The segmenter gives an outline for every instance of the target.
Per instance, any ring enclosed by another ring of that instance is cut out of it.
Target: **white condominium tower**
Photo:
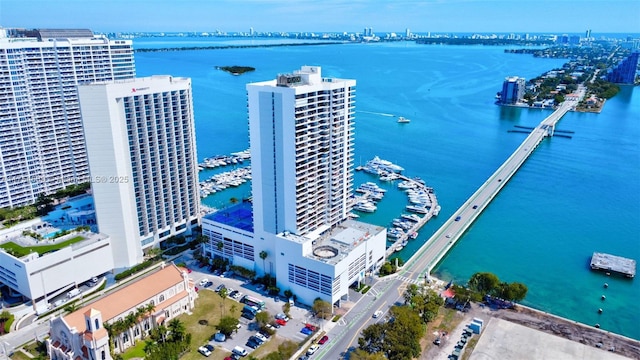
[[[40,194],[49,194],[69,185],[88,181],[89,171],[76,85],[82,83],[135,77],[132,42],[128,40],[110,40],[103,36],[94,36],[90,30],[48,30],[0,29],[0,207],[12,207],[33,203]]]
[[[199,221],[199,194],[191,83],[191,79],[166,76],[154,76],[144,78],[79,85],[78,90],[85,130],[93,191],[99,231],[111,236],[114,252],[114,263],[116,268],[128,267],[141,262],[144,250],[174,235],[188,233]]]
[[[257,236],[263,232],[274,234],[288,231],[301,235],[312,233],[320,234],[347,218],[351,208],[350,198],[353,190],[353,163],[355,80],[321,78],[321,68],[316,66],[304,66],[291,74],[280,74],[276,80],[247,84],[250,137],[250,145],[252,156],[252,184],[254,228]]]

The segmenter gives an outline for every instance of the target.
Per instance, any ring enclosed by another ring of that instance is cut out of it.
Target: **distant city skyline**
[[[416,0],[375,1],[361,0],[292,1],[288,0],[116,0],[104,1],[62,0],[3,0],[0,4],[0,26],[34,28],[88,28],[100,32],[211,32],[218,30],[225,32],[248,32],[251,27],[257,32],[362,32],[365,27],[371,27],[374,33],[403,32],[407,27],[413,32],[480,32],[583,33],[590,28],[594,37],[606,33],[640,33],[640,1],[623,0]]]

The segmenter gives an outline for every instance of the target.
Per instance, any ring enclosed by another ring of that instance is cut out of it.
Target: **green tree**
[[[237,318],[230,316],[225,316],[221,318],[219,323],[215,326],[218,331],[226,336],[231,336],[236,329],[237,329],[237,325],[239,324],[239,320]]]
[[[496,275],[492,273],[486,272],[480,272],[472,275],[469,281],[469,288],[482,294],[488,294],[492,292],[498,285],[500,281]]]
[[[184,325],[179,319],[175,318],[169,322],[168,327],[170,331],[171,336],[171,340],[174,342],[179,342],[184,340],[185,338],[186,333],[186,329]]]
[[[386,346],[385,339],[388,328],[388,323],[376,323],[364,329],[361,336],[358,340],[358,344],[360,348],[364,351],[370,354],[381,352],[386,352]]]
[[[406,306],[393,306],[390,310],[391,315],[395,318],[395,321],[388,323],[389,327],[385,335],[386,353],[390,360],[412,359],[419,356],[421,352],[420,339],[424,336],[425,330],[421,319],[416,312]]]
[[[225,299],[226,299],[228,295],[226,287],[224,288],[222,288],[218,293],[222,300],[220,304],[221,312],[221,318],[223,315],[223,313],[225,305]]]
[[[269,323],[273,320],[272,316],[266,311],[262,311],[258,313],[257,313],[255,317],[255,321],[262,327]]]
[[[386,358],[381,352],[373,353],[371,354],[361,349],[357,349],[355,350],[349,354],[349,360],[386,360]]]
[[[526,296],[528,289],[526,285],[516,282],[514,282],[507,285],[506,293],[503,298],[507,300],[518,302],[522,301]]]
[[[266,273],[266,263],[265,261],[268,256],[268,253],[264,250],[259,253],[259,257],[263,260],[263,273]]]
[[[315,298],[312,308],[316,315],[316,317],[323,319],[326,319],[332,316],[333,309],[331,303],[330,303],[319,298]]]

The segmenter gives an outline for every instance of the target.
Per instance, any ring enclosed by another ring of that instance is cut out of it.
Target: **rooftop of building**
[[[122,314],[126,311],[144,305],[149,299],[182,281],[183,281],[183,271],[173,264],[170,264],[108,295],[63,317],[65,321],[70,327],[75,327],[77,331],[81,332],[85,330],[84,314],[92,310],[100,311],[103,322],[109,321]],[[167,304],[161,303],[156,304],[156,311],[161,309]],[[176,299],[169,298],[164,302],[172,302]]]
[[[318,232],[303,236],[285,232],[280,235],[285,239],[298,242],[313,240],[313,252],[305,257],[333,265],[338,263],[363,242],[386,229],[384,227],[352,220],[345,220],[331,229],[327,229],[323,232],[318,234]]]
[[[249,232],[253,233],[254,229],[253,224],[253,218],[252,203],[248,201],[242,201],[227,208],[205,215],[204,219],[208,220]]]

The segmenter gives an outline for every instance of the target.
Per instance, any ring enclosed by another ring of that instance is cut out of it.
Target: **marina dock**
[[[603,270],[609,272],[613,272],[624,275],[627,277],[631,278],[635,277],[636,269],[636,261],[632,259],[622,257],[604,253],[594,252],[590,264],[592,270]]]

